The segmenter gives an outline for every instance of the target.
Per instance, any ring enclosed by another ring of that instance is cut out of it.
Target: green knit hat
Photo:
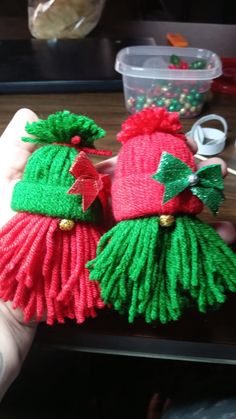
[[[92,205],[85,211],[82,210],[82,196],[69,194],[68,191],[74,183],[75,179],[69,171],[79,151],[84,150],[94,149],[94,141],[104,136],[105,132],[102,128],[98,127],[93,120],[85,116],[73,114],[68,111],[61,111],[49,116],[47,120],[40,120],[31,124],[26,124],[26,132],[34,136],[33,138],[26,137],[22,138],[23,141],[45,145],[35,151],[29,159],[26,166],[22,180],[16,184],[13,194],[11,207],[16,211],[23,211],[55,217],[92,222],[98,221],[100,217],[102,209],[100,201],[97,198]],[[76,150],[76,144],[80,146]]]

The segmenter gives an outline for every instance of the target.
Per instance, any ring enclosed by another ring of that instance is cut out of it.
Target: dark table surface
[[[180,359],[187,359],[216,362],[236,363],[236,296],[231,296],[221,309],[217,311],[211,311],[206,316],[189,310],[182,320],[163,326],[159,324],[153,326],[145,325],[141,319],[137,321],[133,325],[129,325],[125,319],[112,311],[101,311],[96,319],[88,320],[82,325],[78,326],[71,321],[64,325],[49,327],[44,325],[40,325],[35,343],[65,347],[69,349],[96,352],[134,355],[141,356]],[[16,94],[0,96],[0,127],[1,133],[16,110],[22,107],[27,107],[33,110],[41,117],[45,118],[49,114],[63,108],[76,113],[84,113],[95,119],[97,123],[106,129],[107,135],[102,144],[103,148],[111,148],[115,155],[120,147],[115,139],[121,123],[127,116],[122,92],[104,93],[84,93],[50,94]],[[164,36],[167,31],[179,31],[188,38],[192,46],[212,49],[220,54],[236,56],[236,38],[234,26],[187,24],[159,22],[152,23],[142,22],[141,29],[136,32],[137,36],[153,36],[155,30],[155,38],[164,41]],[[234,145],[236,136],[236,97],[231,95],[214,94],[212,99],[204,110],[202,114],[215,113],[221,115],[227,120],[229,128],[226,147],[222,155],[230,167],[236,170],[236,150]],[[228,220],[236,223],[236,192],[235,187],[236,177],[229,174],[225,181],[225,191],[226,199],[216,220]],[[183,128],[186,133],[196,120],[183,118]],[[123,36],[130,36],[135,24],[133,23],[124,28]],[[203,211],[202,220],[212,223],[213,219],[208,211]],[[25,27],[21,34],[23,38],[29,36]],[[4,39],[3,32],[3,26],[0,25],[0,38]],[[118,36],[118,28],[114,27],[113,36]],[[10,37],[8,27],[8,37],[5,30],[5,39]],[[107,35],[105,31],[100,33]],[[227,49],[223,48],[227,43]]]

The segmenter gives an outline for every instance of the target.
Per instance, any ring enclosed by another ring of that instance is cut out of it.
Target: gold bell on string
[[[175,217],[172,215],[161,215],[159,221],[160,219],[160,225],[163,227],[170,227],[175,221]]]
[[[61,220],[60,220],[59,224],[59,228],[63,231],[69,231],[73,229],[75,225],[75,222],[73,220],[67,219],[63,219]]]

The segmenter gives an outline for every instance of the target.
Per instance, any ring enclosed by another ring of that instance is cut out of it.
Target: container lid
[[[134,46],[121,49],[116,57],[115,67],[116,71],[126,76],[142,78],[150,78],[167,79],[171,80],[175,79],[180,80],[210,80],[219,77],[222,73],[222,66],[221,61],[217,54],[208,50],[193,48],[182,48],[162,46]],[[171,69],[167,67],[170,65],[170,55],[176,55],[189,64],[197,60],[206,60],[206,69]]]
[[[234,95],[236,94],[236,58],[227,57],[223,57],[221,58],[222,64],[222,76],[213,82],[212,89],[214,92],[225,93],[229,94]]]

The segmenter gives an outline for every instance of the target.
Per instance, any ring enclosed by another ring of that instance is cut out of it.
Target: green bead
[[[199,68],[204,69],[208,66],[207,65],[206,60],[199,60]]]
[[[198,91],[195,95],[195,99],[200,100],[204,99],[203,98],[203,94],[199,92]]]
[[[200,103],[199,102],[198,100],[194,100],[191,102],[192,106],[196,106]]]
[[[171,113],[172,112],[176,110],[175,104],[174,106],[173,104],[169,106],[168,109]]]
[[[180,57],[176,56],[178,55],[172,54],[170,57],[170,63],[174,65],[178,65],[180,62]]]
[[[143,104],[141,103],[137,103],[136,106],[136,110],[142,110],[143,108]]]
[[[136,101],[137,99],[137,103],[144,103],[145,101],[145,96],[141,95],[143,96],[137,96]]]
[[[191,69],[205,69],[206,67],[206,61],[204,60],[198,59],[200,60],[196,60],[191,63],[190,66]]]
[[[156,104],[160,107],[164,106],[164,100],[162,99],[160,99],[156,101]]]
[[[178,111],[179,112],[181,110],[182,106],[182,105],[183,104],[179,103],[175,106],[177,112]]]
[[[152,98],[152,102],[155,103],[158,101],[159,97],[157,96],[153,96]]]
[[[190,64],[190,69],[197,69],[197,65],[195,61]]]
[[[191,102],[195,99],[194,95],[190,94],[191,95],[187,95],[186,98],[188,102],[193,103]]]

